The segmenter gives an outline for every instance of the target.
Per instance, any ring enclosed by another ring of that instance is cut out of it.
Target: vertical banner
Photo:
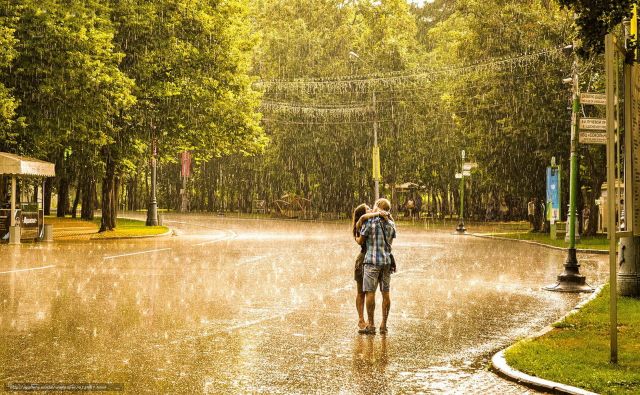
[[[381,170],[380,161],[379,146],[374,146],[373,148],[372,159],[373,157],[372,164],[372,174],[373,180],[381,181],[382,177],[381,176]]]
[[[546,218],[552,224],[560,220],[561,197],[560,172],[560,166],[552,166],[547,168],[546,198]]]
[[[183,151],[181,155],[181,176],[187,179],[190,175],[191,160],[191,156],[190,151]]]

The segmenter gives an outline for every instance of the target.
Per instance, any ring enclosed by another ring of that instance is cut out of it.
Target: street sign
[[[607,137],[606,132],[594,132],[580,131],[579,136],[579,144],[607,144]]]
[[[478,164],[475,162],[467,162],[463,164],[463,170],[467,170],[467,171],[478,167]]]
[[[606,95],[604,94],[592,93],[581,93],[580,96],[580,104],[597,105],[606,105]]]
[[[606,119],[594,118],[581,118],[579,124],[580,129],[587,130],[600,130],[607,131],[607,123]]]
[[[469,170],[463,170],[462,174],[464,177],[468,177],[472,175],[471,174]]]
[[[463,174],[461,173],[456,173],[455,176],[456,179],[461,179],[463,176]]]

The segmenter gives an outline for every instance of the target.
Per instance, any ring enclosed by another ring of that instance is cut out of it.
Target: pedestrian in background
[[[527,206],[528,220],[533,231],[534,228],[535,230],[534,220],[535,222],[535,198],[532,197],[528,203]]]

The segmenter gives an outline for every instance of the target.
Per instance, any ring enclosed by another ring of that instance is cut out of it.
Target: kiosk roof
[[[4,152],[0,152],[0,175],[14,175],[36,177],[55,177],[55,164],[32,158],[24,157]]]

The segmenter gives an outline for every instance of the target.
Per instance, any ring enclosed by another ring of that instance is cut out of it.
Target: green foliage
[[[514,1],[439,0],[419,6],[403,0],[366,1],[228,0],[223,2],[174,0],[145,1],[13,0],[0,7],[0,140],[1,148],[57,161],[59,195],[65,196],[71,184],[91,195],[84,207],[91,207],[96,180],[102,178],[103,203],[115,210],[120,185],[126,187],[131,208],[138,208],[148,192],[148,160],[153,139],[158,142],[160,205],[176,207],[180,188],[179,153],[188,149],[194,154],[193,176],[187,188],[194,199],[193,207],[203,209],[249,209],[252,199],[276,200],[288,192],[312,199],[316,210],[346,212],[359,202],[372,200],[371,151],[375,118],[382,158],[383,194],[392,195],[391,185],[411,181],[425,186],[441,213],[457,194],[460,149],[466,149],[469,159],[480,164],[469,181],[469,211],[482,219],[484,208],[505,200],[517,219],[525,201],[544,192],[544,170],[552,156],[568,157],[569,113],[565,110],[569,91],[560,83],[571,63],[556,50],[571,40],[572,15],[549,0]],[[592,189],[597,191],[600,175],[594,170],[602,162],[602,150],[584,150],[583,170]],[[495,60],[525,54],[519,60],[501,63]],[[587,83],[598,86],[598,77]],[[490,61],[482,67],[468,67]]]
[[[17,144],[17,134],[12,129],[15,124],[15,112],[18,105],[17,101],[13,96],[11,91],[0,81],[0,150],[7,150],[13,147]],[[0,16],[0,70],[7,71],[12,64],[16,54],[15,46],[17,42],[14,35],[15,30],[11,27],[14,22],[11,18]]]
[[[630,17],[633,4],[638,4],[637,0],[558,0],[562,6],[570,8],[576,15],[576,24],[581,44],[579,47],[579,53],[583,56],[587,56],[604,53],[604,38],[606,34],[612,31],[614,27],[619,25],[625,17]]]

